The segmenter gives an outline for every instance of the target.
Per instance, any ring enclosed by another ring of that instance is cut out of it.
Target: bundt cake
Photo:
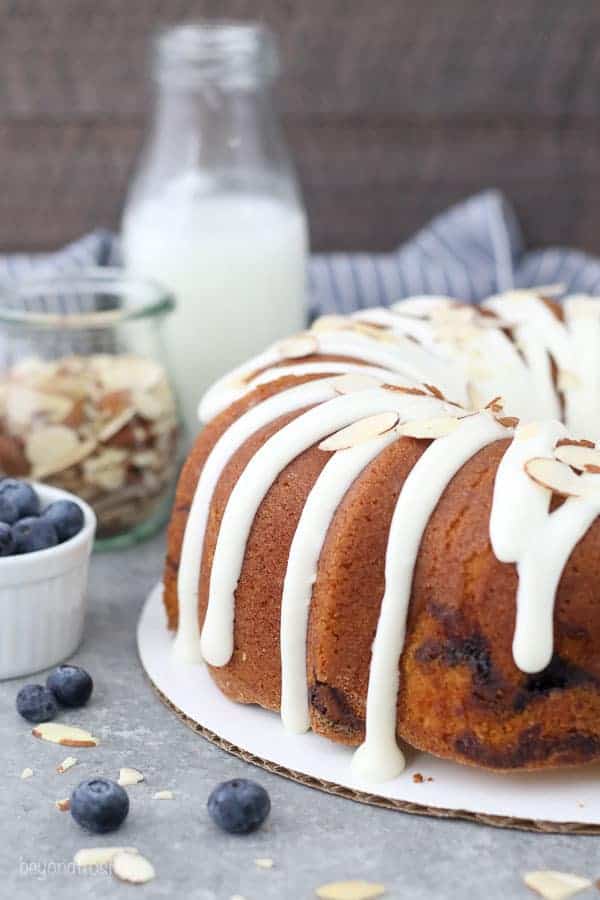
[[[217,383],[200,404],[205,424],[181,474],[170,525],[163,596],[177,656],[190,662],[204,658],[217,685],[231,699],[280,711],[284,728],[296,733],[311,728],[334,741],[358,746],[352,761],[360,775],[379,782],[396,776],[404,765],[397,739],[441,757],[495,770],[538,769],[600,760],[600,450],[593,441],[600,438],[600,299],[571,295],[560,304],[543,289],[494,296],[475,308],[444,297],[416,297],[388,309],[365,310],[350,317],[324,316],[309,331],[279,343]]]

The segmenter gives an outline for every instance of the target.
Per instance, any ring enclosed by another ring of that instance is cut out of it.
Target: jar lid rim
[[[53,330],[60,328],[72,330],[110,328],[125,322],[162,316],[174,310],[175,302],[173,295],[157,281],[129,273],[117,267],[86,267],[77,271],[61,274],[33,275],[14,282],[3,282],[0,286],[0,324],[14,325]],[[63,298],[89,293],[100,293],[127,298],[127,304],[120,308],[91,310],[74,308],[61,311],[33,309],[27,306],[27,300],[53,295]]]

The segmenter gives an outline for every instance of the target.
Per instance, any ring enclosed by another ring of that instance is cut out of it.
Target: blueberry
[[[0,557],[10,556],[14,552],[15,546],[15,542],[12,533],[11,527],[3,522],[0,522]]]
[[[14,479],[6,478],[0,481],[0,496],[10,500],[17,506],[17,519],[29,516],[38,516],[40,513],[40,504],[39,499],[34,489],[28,483]]]
[[[270,799],[266,790],[260,785],[250,780],[244,779],[235,779],[219,784],[212,792],[208,800],[208,810],[211,817],[216,824],[225,831],[235,834],[246,834],[258,829],[265,821],[270,811]]]
[[[83,668],[72,665],[60,665],[51,672],[46,681],[47,688],[52,691],[58,702],[63,706],[73,708],[84,706],[90,698],[93,688],[93,681],[90,675]]]
[[[9,493],[1,494],[0,492],[0,522],[10,525],[17,521],[20,517],[17,505],[13,497]]]
[[[34,684],[27,684],[17,693],[16,704],[17,710],[21,716],[30,722],[37,724],[52,720],[55,716],[58,710],[57,701],[52,691],[42,685]]]
[[[20,520],[12,526],[12,534],[15,544],[15,553],[24,554],[48,548],[54,546],[58,543],[58,536],[52,523],[41,518],[27,517]]]
[[[59,500],[49,505],[42,514],[43,519],[50,522],[54,526],[60,542],[66,541],[81,531],[84,523],[84,515],[80,506],[75,502],[68,500]]]
[[[82,781],[72,792],[70,800],[70,809],[72,817],[83,828],[95,833],[101,834],[115,830],[123,823],[129,811],[129,800],[128,795],[122,787],[111,780],[100,778],[93,778]]]

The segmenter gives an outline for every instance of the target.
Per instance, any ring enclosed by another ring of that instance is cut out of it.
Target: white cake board
[[[142,665],[161,699],[190,727],[225,750],[259,766],[310,786],[358,801],[417,814],[466,819],[497,826],[549,832],[600,833],[600,764],[561,771],[500,775],[454,764],[417,751],[407,750],[408,763],[405,772],[392,782],[374,785],[355,777],[350,767],[352,749],[331,742],[312,733],[298,736],[285,733],[277,715],[257,707],[237,704],[225,698],[214,684],[205,666],[185,664],[175,660],[172,651],[172,635],[168,632],[161,598],[162,586],[158,584],[149,595],[141,615],[138,628],[138,646]],[[424,777],[424,782],[415,783],[412,776],[418,773]]]

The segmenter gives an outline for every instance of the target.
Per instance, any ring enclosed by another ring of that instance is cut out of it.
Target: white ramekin
[[[0,558],[0,679],[6,679],[30,674],[52,666],[68,658],[78,647],[82,639],[87,602],[86,595],[88,568],[96,527],[96,517],[88,504],[68,492],[33,482],[43,509],[55,500],[68,499],[78,502],[84,513],[84,526],[78,534],[64,543],[51,548],[22,555]]]

